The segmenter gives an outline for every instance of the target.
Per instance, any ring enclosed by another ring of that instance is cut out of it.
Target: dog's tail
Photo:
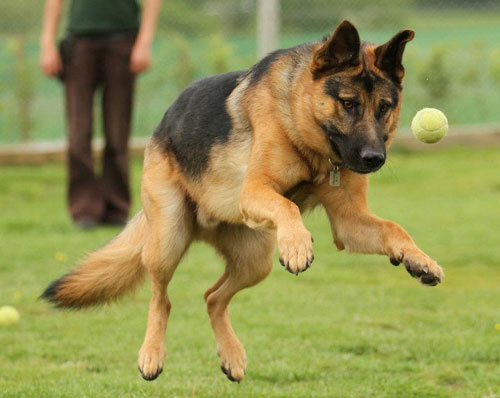
[[[105,246],[89,255],[77,268],[50,284],[40,297],[45,299],[59,307],[73,308],[77,309],[113,300],[127,292],[133,290],[143,279],[145,269],[142,264],[141,257],[145,232],[146,219],[143,210],[131,220],[120,234]]]

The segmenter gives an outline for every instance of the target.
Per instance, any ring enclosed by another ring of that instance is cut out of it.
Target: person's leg
[[[106,46],[103,69],[103,118],[106,143],[103,158],[102,188],[105,201],[105,210],[102,221],[111,223],[124,222],[127,218],[130,205],[130,198],[128,152],[128,142],[132,111],[134,84],[135,77],[129,68],[130,55],[133,44],[133,39],[121,39],[119,40],[109,40]]]
[[[69,183],[68,190],[69,208],[73,220],[80,223],[85,222],[97,222],[102,215],[104,203],[94,171],[91,149],[93,97],[98,81],[98,56],[95,44],[89,40],[75,39],[72,57],[65,66],[66,107],[68,128],[68,155],[67,159],[69,170]]]

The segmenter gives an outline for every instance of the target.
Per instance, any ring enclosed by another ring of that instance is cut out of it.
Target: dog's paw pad
[[[410,275],[419,280],[423,285],[430,286],[435,286],[443,281],[444,273],[442,268],[433,260],[424,253],[418,250],[411,251],[408,251],[404,253],[403,259],[406,269]]]
[[[234,344],[229,345],[225,347],[219,347],[218,354],[221,360],[221,368],[222,372],[226,375],[228,379],[234,382],[240,382],[244,378],[245,374],[246,362],[247,364],[246,355],[243,346],[238,342],[234,342]]]
[[[164,353],[164,349],[152,350],[141,349],[139,353],[139,359],[138,368],[144,380],[150,381],[154,380],[162,373],[163,369]]]
[[[243,378],[244,378],[245,374],[245,370],[244,368],[240,368],[232,369],[229,367],[226,368],[225,366],[221,365],[221,369],[222,371],[230,381],[240,383]]]
[[[401,262],[402,261],[394,257],[390,257],[390,259],[389,259],[391,264],[395,266],[401,265],[400,264]]]
[[[296,275],[308,269],[311,265],[314,259],[312,244],[312,236],[305,228],[301,231],[295,231],[294,233],[286,234],[278,237],[279,261],[288,271]]]
[[[153,372],[149,371],[143,371],[139,366],[138,369],[140,372],[144,380],[148,381],[152,381],[154,380],[162,373],[163,369],[162,367]]]

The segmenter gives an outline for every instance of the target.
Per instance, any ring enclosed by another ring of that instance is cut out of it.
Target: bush
[[[376,2],[365,0],[354,0],[338,2],[329,0],[306,2],[302,0],[281,0],[281,10],[283,31],[294,32],[308,31],[312,32],[332,27],[339,23],[343,19],[349,19],[354,23],[367,29],[376,27],[378,28],[388,26],[401,26],[405,20],[410,5],[408,0],[380,0]]]
[[[489,74],[491,75],[492,79],[495,83],[497,86],[499,90],[500,88],[500,49],[495,49],[497,50],[492,51],[490,58]]]
[[[231,70],[231,62],[234,57],[234,53],[233,46],[219,34],[214,34],[209,37],[204,48],[206,62],[211,74],[225,73]]]
[[[35,0],[13,1],[0,1],[0,33],[17,34],[21,34],[34,33],[39,31],[41,24],[42,12],[44,1],[40,0]]]
[[[434,46],[429,53],[420,64],[418,68],[418,80],[426,92],[429,98],[439,100],[444,100],[449,97],[451,86],[453,72],[447,63],[449,54],[450,53],[448,44]]]
[[[173,67],[172,73],[170,74],[173,78],[176,86],[179,92],[181,91],[195,79],[196,75],[196,69],[195,64],[192,59],[189,42],[186,38],[182,36],[178,36],[175,41],[176,45],[177,56],[176,58],[177,62]]]

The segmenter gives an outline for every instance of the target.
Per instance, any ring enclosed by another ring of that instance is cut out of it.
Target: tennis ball
[[[446,134],[448,130],[448,122],[446,116],[440,110],[433,108],[424,108],[416,113],[412,121],[411,126],[413,134],[421,141],[425,143],[435,143],[442,139]]]
[[[14,307],[10,306],[2,306],[4,307],[0,307],[0,326],[2,326],[11,325],[16,323],[19,322],[20,316],[19,312]]]

